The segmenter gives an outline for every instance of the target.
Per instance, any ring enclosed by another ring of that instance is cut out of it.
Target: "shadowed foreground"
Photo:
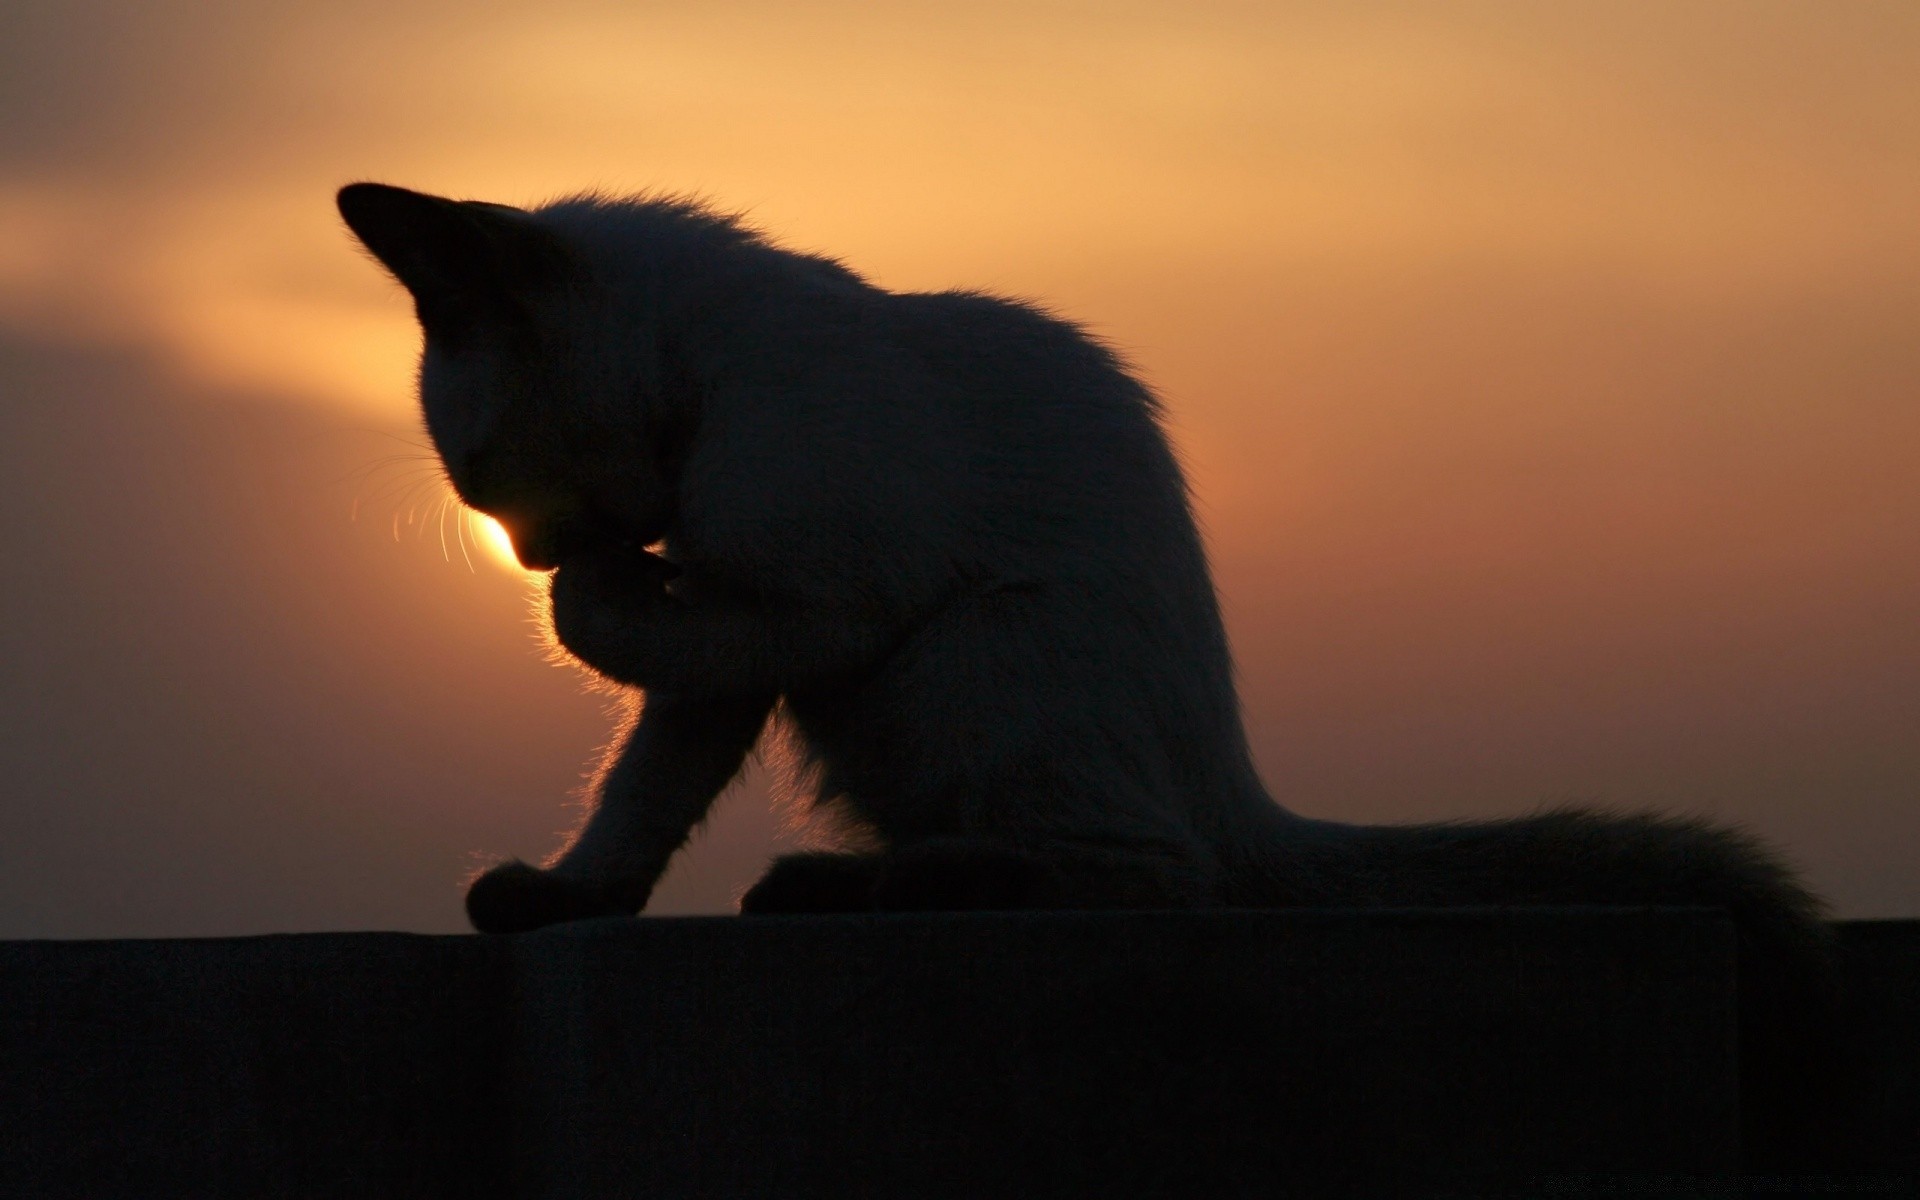
[[[1032,914],[598,921],[506,938],[329,933],[240,939],[0,943],[0,1194],[47,1196],[324,1196],[1271,1195],[1663,1174],[1721,1177],[1743,1169],[1734,1024],[1738,1002],[1731,925],[1713,910],[1558,910]],[[1853,1053],[1831,1172],[1893,1181],[1920,1169],[1920,921],[1842,924]]]

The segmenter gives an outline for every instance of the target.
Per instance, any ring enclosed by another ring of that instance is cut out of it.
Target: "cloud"
[[[1481,5],[1455,12],[1389,5],[869,5],[137,4],[16,5],[0,60],[0,320],[45,335],[139,342],[196,377],[393,412],[405,405],[406,311],[349,252],[327,201],[338,182],[365,177],[519,202],[589,186],[694,188],[750,208],[779,234],[842,254],[896,286],[982,285],[1033,293],[1099,318],[1104,296],[1084,282],[1108,264],[1159,271],[1158,285],[1203,293],[1224,267],[1369,276],[1436,262],[1642,281],[1643,286],[1717,296],[1920,273],[1911,207],[1920,134],[1920,87],[1909,68],[1920,30],[1907,5],[1755,6],[1731,24],[1716,5]]]

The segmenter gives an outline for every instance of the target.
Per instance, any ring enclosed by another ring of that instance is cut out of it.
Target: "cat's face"
[[[425,337],[419,379],[426,427],[461,500],[501,521],[526,567],[548,570],[575,553],[610,540],[644,546],[663,537],[673,518],[673,486],[645,418],[659,369],[641,357],[649,343],[617,312],[612,293],[555,232],[541,225],[536,214],[500,206],[447,200],[380,185],[356,184],[341,190],[338,206],[349,227],[412,294]]]

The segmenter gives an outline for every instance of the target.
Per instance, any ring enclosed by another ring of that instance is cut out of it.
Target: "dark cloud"
[[[215,2],[198,6],[136,3],[131,0],[65,0],[9,5],[0,23],[0,147],[0,160],[12,171],[31,171],[57,164],[138,160],[143,166],[165,153],[165,143],[196,142],[205,132],[182,118],[213,115],[222,86],[233,81],[233,56],[244,54],[267,7]]]

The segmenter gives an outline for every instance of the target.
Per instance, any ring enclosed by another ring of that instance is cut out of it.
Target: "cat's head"
[[[664,536],[673,517],[674,483],[660,415],[660,364],[652,335],[592,261],[538,213],[493,204],[445,199],[384,185],[359,183],[338,192],[338,209],[354,234],[412,295],[424,337],[418,385],[426,426],[455,489],[467,504],[500,520],[524,566],[549,569],[577,551],[611,538],[644,546]]]

